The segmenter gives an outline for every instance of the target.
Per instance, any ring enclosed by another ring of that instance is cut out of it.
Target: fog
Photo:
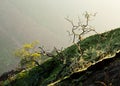
[[[97,12],[97,15],[92,22],[93,26],[95,27],[98,32],[102,32],[106,31],[110,29],[113,29],[120,26],[119,21],[120,23],[120,11],[119,0],[98,0],[100,1],[94,0],[49,0],[0,0],[0,25],[5,31],[9,31],[10,34],[11,32],[10,36],[17,41],[21,41],[21,39],[24,43],[25,41],[29,39],[29,41],[38,40],[40,40],[41,44],[51,48],[54,46],[66,46],[70,43],[69,38],[66,31],[70,29],[71,26],[70,25],[64,18],[68,16],[72,19],[78,19],[76,18],[86,11],[93,13]],[[17,40],[16,39],[16,37],[18,37]]]
[[[97,13],[97,15],[91,23],[95,28],[97,32],[101,33],[102,32],[110,30],[115,28],[120,27],[120,7],[119,5],[120,1],[118,0],[0,0],[0,43],[2,47],[0,50],[1,51],[4,49],[8,50],[7,49],[11,47],[7,47],[8,45],[12,47],[15,46],[19,46],[24,43],[29,42],[31,42],[35,40],[39,40],[40,41],[40,45],[44,45],[48,50],[50,50],[55,46],[59,48],[63,46],[64,47],[70,46],[71,44],[70,38],[69,37],[66,31],[71,29],[71,25],[65,19],[65,17],[68,17],[72,19],[77,20],[77,17],[82,15],[85,11],[87,11],[91,13]],[[9,42],[7,41],[10,40],[12,41],[7,45],[5,42]],[[1,59],[3,57],[0,57],[0,61]]]

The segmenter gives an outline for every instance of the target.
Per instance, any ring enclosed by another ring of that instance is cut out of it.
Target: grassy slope
[[[15,76],[5,81],[4,84],[6,86],[45,86],[51,83],[58,81],[58,82],[66,77],[70,77],[68,76],[75,72],[72,72],[71,73],[70,66],[74,60],[74,58],[79,56],[78,50],[76,46],[77,45],[73,45],[67,48],[63,51],[62,52],[65,59],[66,57],[66,64],[62,64],[64,63],[57,58],[60,58],[57,54],[56,58],[51,59],[45,62],[39,67],[35,67],[27,71],[27,70],[15,75]],[[119,50],[120,50],[120,39],[119,41],[120,35],[120,28],[117,28],[117,29],[109,31],[99,35],[94,35],[87,38],[80,42],[79,42],[83,51],[83,57],[86,62],[87,60],[87,63],[94,63],[106,57],[115,53]],[[76,72],[79,71],[81,70],[77,70]],[[83,66],[86,67],[87,69],[87,66]],[[83,65],[85,64],[80,64]],[[83,67],[82,68],[83,70]]]

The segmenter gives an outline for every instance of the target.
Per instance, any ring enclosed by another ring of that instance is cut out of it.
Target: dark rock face
[[[120,86],[120,60],[117,60],[115,61],[109,65],[109,66],[104,68],[104,69],[97,71],[94,72],[90,75],[89,76],[84,82],[83,80],[83,86]]]
[[[99,62],[94,65],[90,66],[87,70],[80,72],[74,73],[68,78],[56,84],[56,86],[64,86],[62,85],[67,86],[120,86],[120,53],[117,53],[115,57],[103,60],[104,61]]]

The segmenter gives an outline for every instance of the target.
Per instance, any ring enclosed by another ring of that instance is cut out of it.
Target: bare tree
[[[64,18],[69,22],[70,22],[72,26],[71,33],[69,32],[71,31],[67,31],[69,34],[69,36],[73,36],[73,38],[72,43],[73,43],[77,46],[79,51],[80,51],[80,52],[82,56],[82,51],[80,45],[81,44],[76,43],[76,38],[80,41],[81,41],[84,35],[87,34],[92,31],[98,34],[93,27],[89,25],[89,21],[92,19],[90,18],[96,16],[96,13],[92,14],[91,14],[86,11],[84,15],[85,21],[83,24],[78,16],[78,20],[77,24],[74,24],[74,22],[68,18]],[[77,42],[78,42],[78,41],[77,40]]]
[[[88,33],[92,31],[95,31],[93,32],[97,33],[93,27],[89,25],[89,21],[92,20],[89,18],[96,16],[96,13],[92,14],[91,14],[87,12],[85,12],[84,16],[85,20],[85,24],[84,22],[83,24],[78,16],[78,20],[77,24],[74,24],[74,22],[68,18],[64,18],[69,22],[70,22],[72,26],[72,30],[70,34],[70,31],[66,31],[69,33],[69,36],[73,36],[73,43],[75,43],[76,38],[78,38],[80,42],[82,40],[82,36],[83,36]],[[77,31],[79,32],[76,32]]]

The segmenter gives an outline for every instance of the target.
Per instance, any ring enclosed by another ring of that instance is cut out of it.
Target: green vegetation
[[[46,61],[40,65],[38,66],[32,67],[34,68],[24,70],[17,74],[12,76],[3,82],[2,81],[3,86],[48,86],[55,86],[55,84],[65,79],[71,75],[77,72],[79,72],[85,70],[93,64],[94,64],[104,59],[111,58],[112,55],[116,54],[116,52],[120,50],[120,39],[119,41],[120,35],[120,28],[117,28],[117,29],[107,32],[100,34],[96,34],[85,39],[81,41],[77,42],[78,45],[79,43],[83,54],[82,57],[82,59],[79,59],[80,55],[78,47],[75,44],[65,49],[59,53],[60,55],[57,54],[56,56]],[[81,83],[82,85],[82,82]]]

